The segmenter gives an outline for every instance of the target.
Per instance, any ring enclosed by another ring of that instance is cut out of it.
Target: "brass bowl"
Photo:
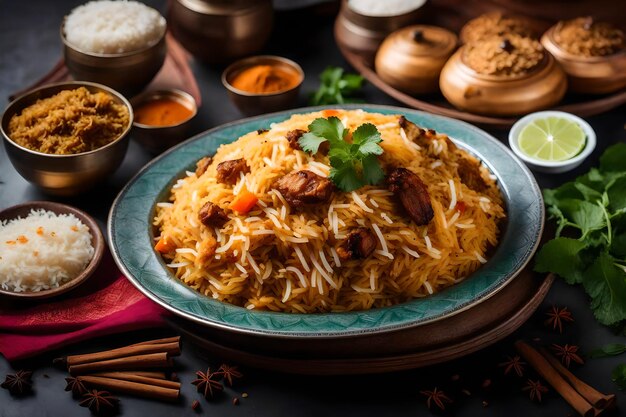
[[[350,50],[362,56],[369,62],[373,62],[377,50],[382,42],[388,35],[396,30],[416,22],[425,15],[428,4],[427,0],[420,6],[415,9],[403,14],[384,16],[371,16],[362,14],[352,9],[349,5],[347,0],[342,0],[341,4],[341,8],[335,23],[335,34],[338,40]]]
[[[380,47],[376,55],[375,64],[376,71],[380,78],[393,87],[408,94],[418,94],[438,92],[440,72],[450,56],[456,49],[458,42],[457,35],[445,29],[433,26],[421,25],[414,25],[406,27],[394,32],[386,38]]]
[[[103,85],[86,82],[73,81],[48,85],[31,91],[19,97],[9,104],[2,116],[0,127],[6,151],[11,162],[20,175],[49,194],[65,196],[75,195],[92,187],[106,178],[116,170],[122,162],[126,153],[129,141],[128,133],[131,129],[133,118],[132,106],[121,94]],[[121,135],[114,141],[102,147],[92,151],[69,155],[46,154],[23,147],[12,141],[8,134],[8,127],[11,117],[40,99],[46,98],[65,90],[72,89],[85,86],[90,92],[105,92],[109,94],[119,103],[125,106],[129,112],[129,124]]]
[[[174,125],[160,126],[149,125],[133,122],[133,128],[131,134],[132,138],[141,144],[145,149],[154,154],[160,153],[187,138],[187,134],[192,120],[197,114],[197,105],[195,99],[189,94],[180,90],[173,89],[144,92],[130,101],[134,109],[144,103],[164,98],[169,98],[178,102],[192,111],[192,113],[189,118]]]
[[[626,49],[608,56],[586,57],[574,55],[561,48],[555,39],[555,31],[558,29],[559,23],[546,31],[542,37],[541,42],[546,50],[552,54],[562,67],[568,77],[570,90],[577,93],[600,94],[611,93],[623,89],[626,85]]]
[[[227,90],[231,100],[242,113],[249,116],[278,111],[290,108],[297,102],[300,87],[304,79],[304,73],[301,67],[293,61],[283,57],[267,55],[262,55],[243,59],[235,62],[225,69],[222,75],[222,83]],[[264,93],[253,93],[237,89],[231,83],[235,76],[244,69],[251,67],[257,65],[264,65],[281,66],[297,73],[300,79],[298,84],[286,90],[276,92]]]
[[[67,41],[64,31],[64,24],[61,28],[61,37],[64,47],[64,60],[69,71],[75,80],[88,81],[103,84],[112,88],[127,96],[131,96],[141,91],[152,81],[163,65],[167,50],[164,32],[159,41],[148,47],[137,51],[115,54],[106,54],[92,53],[79,50]]]
[[[105,241],[97,222],[90,216],[84,212],[73,207],[64,204],[46,201],[34,201],[6,208],[0,212],[0,222],[28,216],[32,209],[38,210],[41,209],[53,212],[57,214],[72,214],[88,227],[92,238],[92,245],[94,249],[94,253],[92,258],[82,272],[73,279],[59,286],[59,287],[46,290],[36,291],[14,292],[0,289],[0,296],[10,297],[25,300],[44,299],[60,295],[74,289],[87,280],[95,271],[101,262],[105,248]]]
[[[565,74],[558,64],[550,54],[546,53],[541,63],[526,74],[515,76],[483,75],[477,72],[465,64],[462,58],[465,46],[462,46],[448,61],[441,72],[440,81],[440,87],[441,91],[448,101],[459,109],[473,113],[500,116],[516,116],[548,108],[558,103],[563,97],[567,89],[567,79]]]
[[[273,20],[273,10],[271,0],[172,0],[170,4],[168,19],[173,34],[186,49],[199,59],[208,63],[221,63],[230,62],[238,58],[256,53],[263,48],[271,33]]]

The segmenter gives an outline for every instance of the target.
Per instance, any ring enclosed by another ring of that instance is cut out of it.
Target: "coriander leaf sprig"
[[[329,177],[338,188],[346,192],[350,192],[368,184],[373,185],[378,183],[385,177],[377,157],[384,152],[379,144],[382,140],[380,133],[374,124],[368,123],[360,125],[352,134],[352,142],[348,141],[349,132],[338,118],[333,116],[327,119],[323,118],[317,118],[309,126],[309,131],[300,138],[298,143],[304,151],[316,153],[322,143],[328,141],[330,146],[328,155],[331,165],[331,169]]]
[[[310,101],[310,105],[314,105],[341,104],[355,101],[346,97],[359,90],[362,86],[364,81],[363,77],[357,74],[345,73],[343,69],[339,67],[328,66],[321,74],[320,77],[321,84],[317,91],[311,95]]]

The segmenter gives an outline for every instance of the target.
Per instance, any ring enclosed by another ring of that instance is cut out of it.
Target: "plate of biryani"
[[[245,333],[291,337],[335,337],[377,333],[414,327],[459,314],[494,295],[518,275],[535,252],[543,230],[544,214],[542,195],[531,173],[505,146],[480,129],[452,119],[403,108],[373,105],[349,105],[338,108],[305,108],[247,119],[218,127],[190,139],[153,160],[122,189],[109,214],[109,241],[116,261],[126,275],[144,294],[179,316],[204,325]]]

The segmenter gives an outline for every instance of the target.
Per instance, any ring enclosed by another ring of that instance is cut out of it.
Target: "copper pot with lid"
[[[443,68],[440,79],[440,88],[446,99],[456,107],[474,113],[501,116],[512,116],[524,114],[553,106],[561,100],[567,89],[567,79],[562,69],[550,54],[546,52],[536,40],[513,34],[495,37],[462,46],[449,60]]]
[[[271,0],[172,0],[170,4],[168,21],[174,35],[188,51],[201,60],[210,63],[224,63],[259,51],[264,46],[270,35],[273,23],[273,10]]]
[[[380,47],[376,55],[375,64],[376,72],[386,83],[399,90],[411,94],[420,94],[436,92],[439,88],[439,77],[442,69],[448,59],[456,49],[458,42],[457,36],[453,33],[440,27],[423,25],[413,25],[394,32],[386,38]]]

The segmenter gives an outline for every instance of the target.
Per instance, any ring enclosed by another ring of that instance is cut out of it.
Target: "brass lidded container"
[[[437,92],[439,88],[439,77],[443,67],[458,45],[458,37],[453,33],[440,27],[423,25],[413,25],[401,29],[388,36],[381,45],[376,55],[375,64],[376,72],[386,83],[399,90],[409,94],[421,94]]]
[[[560,22],[546,31],[541,40],[545,48],[551,53],[564,69],[568,76],[571,91],[579,93],[596,94],[602,94],[614,92],[626,87],[626,37],[622,31],[605,23],[596,22],[590,17],[584,17]]]
[[[172,0],[170,4],[168,20],[172,31],[174,35],[186,49],[199,59],[208,63],[227,63],[244,56],[256,53],[264,46],[271,33],[273,22],[273,10],[271,0]]]
[[[440,79],[440,88],[447,100],[457,108],[474,113],[498,116],[512,116],[524,114],[553,106],[561,100],[567,89],[567,77],[553,57],[535,40],[514,34],[507,34],[464,45],[453,55],[443,68]]]
[[[351,6],[349,0],[342,0],[341,8],[335,23],[335,35],[338,41],[347,47],[351,51],[363,56],[368,61],[373,62],[377,50],[380,45],[387,36],[394,31],[401,28],[414,23],[425,14],[425,10],[427,10],[427,0],[415,0],[415,7],[411,10],[400,14],[378,15],[367,15]]]

